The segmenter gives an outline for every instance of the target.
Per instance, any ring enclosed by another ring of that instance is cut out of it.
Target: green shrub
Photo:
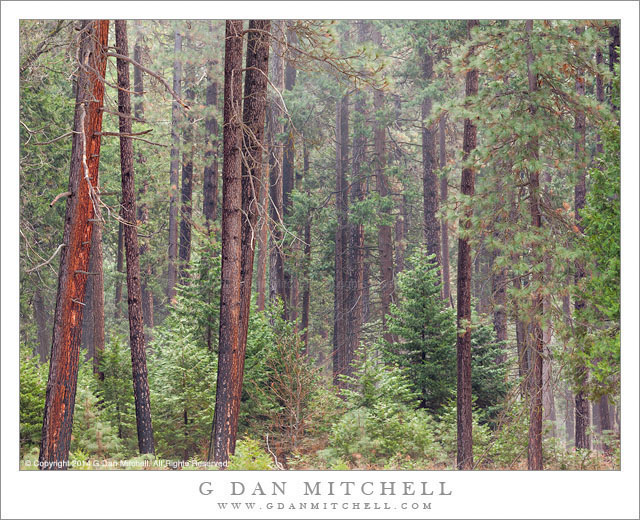
[[[236,445],[235,454],[229,456],[229,464],[227,469],[234,470],[268,470],[275,469],[272,456],[264,450],[260,442],[247,436],[242,439],[237,441]]]
[[[46,384],[48,376],[48,363],[40,365],[28,348],[22,347],[20,351],[20,448],[22,455],[32,447],[39,445],[43,422],[43,415],[46,393]]]

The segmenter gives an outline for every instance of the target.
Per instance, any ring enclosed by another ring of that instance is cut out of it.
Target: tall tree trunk
[[[447,303],[453,307],[453,302],[451,294],[450,273],[449,236],[448,224],[446,218],[442,218],[441,223],[441,249],[442,263],[441,268],[443,284],[443,298]],[[447,156],[446,153],[446,116],[442,116],[439,121],[439,157],[440,167],[443,171],[446,167]],[[446,175],[443,175],[440,180],[440,197],[442,205],[446,204],[448,196],[448,183]]]
[[[360,342],[360,337],[363,319],[364,237],[364,228],[363,224],[356,222],[354,217],[347,216],[348,245],[344,255],[347,263],[345,284],[346,298],[347,342],[344,350],[343,373],[348,375],[352,374],[352,363]],[[365,159],[366,144],[366,135],[362,119],[366,118],[364,92],[359,90],[355,95],[354,112],[355,123],[353,131],[352,172],[350,185],[343,186],[351,195],[350,203],[352,207],[356,206],[364,200],[364,185],[362,173],[362,164]],[[365,21],[358,21],[358,43],[364,44],[365,38]],[[344,152],[348,146],[348,132],[342,135]],[[342,117],[348,118],[348,111]]]
[[[543,470],[542,451],[543,386],[543,353],[544,345],[542,327],[543,304],[541,294],[537,291],[532,295],[531,322],[531,346],[530,350],[531,362],[531,373],[529,378],[530,400],[528,455],[528,470]],[[539,171],[534,169],[529,172],[529,196],[531,220],[533,228],[541,228],[542,224],[540,204],[540,190]],[[528,40],[527,68],[529,93],[532,97],[538,89],[537,74],[533,71],[534,59],[530,41]],[[537,137],[531,139],[529,146],[532,160],[537,161],[539,157],[539,145]],[[533,29],[533,20],[527,20],[525,28],[529,40]],[[535,117],[537,107],[531,102],[529,109],[531,117]],[[542,274],[534,273],[533,278],[538,284],[542,284]],[[539,262],[534,256],[534,262]]]
[[[566,436],[567,446],[571,446],[575,441],[575,425],[574,421],[575,417],[575,399],[568,384],[565,393],[565,420]]]
[[[348,118],[349,100],[348,95],[344,94],[337,103],[336,134],[336,200],[337,222],[335,245],[334,284],[334,341],[332,357],[333,365],[333,384],[339,387],[344,386],[339,376],[344,373],[348,338],[347,315],[347,269],[348,263],[346,252],[348,241],[348,201],[346,175],[348,167],[348,137],[349,133]]]
[[[231,432],[230,451],[234,454],[238,422],[249,321],[255,247],[256,242],[255,231],[259,216],[262,210],[259,204],[260,187],[263,183],[262,172],[262,153],[264,141],[270,32],[270,20],[250,20],[249,25],[244,92],[242,148],[242,230],[240,287],[240,329],[239,346],[233,354],[237,359],[232,361],[229,371],[232,383]]]
[[[380,289],[381,307],[383,330],[383,338],[388,342],[394,341],[393,335],[388,332],[387,318],[391,303],[394,303],[395,292],[394,281],[392,235],[391,225],[385,224],[378,227],[378,248],[381,280]],[[388,182],[385,174],[386,162],[385,137],[385,122],[377,119],[374,124],[374,163],[376,179],[376,189],[380,198],[389,198]],[[384,107],[384,93],[377,88],[374,92],[374,110],[376,114],[380,114]],[[373,34],[374,43],[378,46],[382,47],[382,38],[379,30],[374,29]],[[390,215],[390,210],[386,210],[384,216],[388,219]]]
[[[269,255],[268,234],[269,224],[268,226],[269,214],[269,173],[268,156],[264,166],[265,170],[263,173],[263,182],[259,188],[260,200],[261,216],[258,221],[258,256],[256,282],[257,297],[256,301],[258,311],[262,312],[265,308],[266,295],[267,289],[267,266]]]
[[[115,308],[114,315],[117,320],[121,317],[122,293],[122,280],[121,273],[124,273],[124,235],[122,222],[118,222],[117,250],[116,257],[116,271],[117,275],[115,289],[115,298],[114,302]],[[120,211],[120,218],[122,218],[122,211]]]
[[[463,234],[459,239],[458,246],[457,313],[457,326],[458,332],[457,342],[457,467],[464,470],[473,469],[472,422],[471,369],[471,251],[469,238]],[[468,160],[470,153],[475,149],[477,129],[470,119],[466,118],[464,122],[463,151],[463,161]],[[473,197],[475,189],[475,170],[471,167],[467,166],[462,169],[461,192],[464,196]],[[478,69],[469,69],[466,74],[465,93],[466,97],[475,96],[478,91]],[[459,225],[460,229],[466,231],[470,229],[473,210],[470,205],[465,211],[464,216]],[[472,28],[478,24],[478,20],[467,20],[467,34],[470,39]]]
[[[269,101],[268,112],[268,117],[269,167],[269,180],[271,205],[270,210],[270,219],[272,226],[270,237],[271,244],[269,276],[270,276],[269,298],[272,302],[278,297],[284,305],[284,316],[287,316],[286,305],[287,301],[284,277],[283,240],[283,146],[278,140],[280,135],[285,131],[280,118],[284,116],[284,109],[279,98],[278,94],[274,94]],[[281,42],[285,35],[285,24],[282,19],[274,23],[274,35],[273,50],[271,62],[271,82],[278,92],[282,92],[284,88],[284,46]]]
[[[292,205],[291,194],[294,187],[294,171],[295,147],[294,130],[290,120],[284,126],[285,140],[283,154],[282,172],[283,180],[283,220],[292,213]],[[295,290],[294,287],[295,282],[292,276],[291,270],[285,266],[284,273],[284,288],[286,316],[293,321],[296,319],[296,304],[293,300]],[[285,54],[287,59],[285,60],[284,83],[285,90],[291,91],[295,86],[297,72],[293,62],[291,61],[292,55],[292,51],[287,47],[285,47]],[[291,28],[292,21],[286,21],[286,35],[287,45],[290,43],[295,45],[297,41],[296,33]]]
[[[37,352],[39,356],[40,363],[45,363],[48,357],[51,341],[48,329],[48,317],[45,308],[44,301],[40,287],[36,287],[33,300],[34,316],[37,325],[38,347]]]
[[[308,356],[310,354],[308,345],[309,333],[310,289],[311,246],[311,229],[312,219],[311,212],[308,212],[304,228],[304,255],[302,307],[301,327],[303,331],[303,340],[305,347],[305,352]],[[306,143],[303,139],[303,170],[305,179],[309,177],[309,151]]]
[[[575,145],[575,159],[579,173],[574,192],[575,220],[577,226],[581,233],[584,231],[581,221],[582,217],[579,212],[585,207],[586,197],[586,156],[585,151],[586,129],[586,120],[585,113],[579,110],[575,118],[575,132],[578,136]],[[590,408],[584,387],[587,383],[589,378],[589,371],[587,366],[583,364],[577,368],[576,377],[577,391],[575,397],[575,447],[581,449],[590,449],[590,437],[588,430],[590,423]],[[583,328],[579,323],[579,313],[585,306],[585,302],[578,297],[574,303],[576,314],[576,337],[581,338],[584,333]],[[586,275],[582,262],[576,260],[575,267],[575,284],[579,285]],[[585,96],[585,81],[583,75],[578,75],[576,82],[576,96]],[[583,31],[583,27],[577,27],[576,32],[579,36]]]
[[[91,318],[92,336],[91,355],[92,359],[93,373],[98,376],[100,380],[104,380],[104,374],[100,370],[100,360],[105,347],[105,329],[104,296],[103,260],[102,237],[102,222],[97,221],[94,225],[91,247],[89,269],[91,280]]]
[[[427,125],[426,122],[431,115],[432,105],[432,99],[426,95],[422,102],[421,114],[422,118],[422,151],[423,173],[424,234],[428,255],[435,255],[433,260],[439,267],[441,263],[441,247],[440,224],[436,216],[438,209],[438,194],[439,182],[435,171],[437,167],[436,156],[435,126],[433,124]],[[427,86],[433,81],[433,56],[430,48],[424,48],[422,52],[422,78]]]
[[[208,232],[210,234],[217,218],[218,184],[218,137],[219,127],[215,112],[218,102],[218,84],[216,75],[214,70],[215,62],[212,57],[208,59],[207,66],[207,77],[208,81],[206,93],[205,105],[207,109],[207,115],[205,119],[206,147],[204,156],[205,166],[203,176],[203,213],[205,217]],[[209,29],[213,33],[213,26],[210,22]]]
[[[150,250],[148,238],[144,237],[140,241],[140,259],[143,274],[141,282],[141,289],[144,323],[148,332],[154,325],[154,310],[153,293],[149,287],[149,283],[153,278],[153,262],[146,258],[146,254]],[[138,219],[142,228],[149,222],[149,209],[146,199],[149,188],[149,178],[145,166],[147,158],[139,146],[136,156],[136,160],[138,172],[143,172],[143,181],[139,191]],[[144,120],[144,99],[143,94],[144,90],[143,71],[138,67],[134,67],[134,90],[135,94],[134,115],[137,120]],[[134,47],[134,61],[142,64],[143,36],[138,32]],[[134,25],[139,26],[141,22],[137,20]]]
[[[77,380],[82,320],[91,242],[94,220],[99,217],[96,212],[95,188],[98,184],[98,171],[101,137],[104,91],[104,76],[106,68],[106,55],[109,20],[83,21],[79,38],[77,92],[73,129],[69,189],[72,194],[67,200],[61,257],[52,340],[51,355],[45,402],[39,461],[39,469],[67,469],[72,429]]]
[[[133,145],[132,138],[123,136],[132,133],[130,90],[129,69],[129,62],[124,59],[117,59],[119,128],[120,132],[120,147],[122,190],[122,212],[125,223],[124,230],[125,241],[129,324],[134,394],[139,453],[144,454],[154,454],[154,443],[150,407],[150,398],[146,358],[146,345],[144,331],[140,278],[139,251],[136,218],[135,181],[133,163]],[[115,27],[117,52],[123,56],[128,57],[127,20],[115,20]]]
[[[215,462],[222,465],[226,464],[234,447],[233,422],[233,398],[234,392],[232,376],[238,370],[232,366],[238,363],[238,358],[234,354],[240,346],[241,317],[242,199],[242,172],[241,168],[242,122],[241,117],[242,79],[243,25],[242,20],[227,20],[225,35],[223,156],[222,270],[220,308],[219,354],[212,447]]]
[[[172,104],[172,112],[171,135],[172,139],[170,170],[169,230],[168,261],[168,276],[167,295],[170,305],[175,299],[175,286],[177,282],[178,268],[177,264],[178,246],[178,206],[177,202],[178,192],[178,176],[180,157],[180,133],[179,129],[180,119],[180,105],[174,100]],[[181,96],[182,72],[182,59],[180,55],[182,51],[182,36],[178,31],[174,31],[174,53],[173,76],[173,91]]]
[[[194,130],[193,128],[194,122],[190,116],[185,122],[186,124],[183,133],[182,175],[181,194],[179,252],[179,279],[182,284],[188,283],[188,270],[191,254],[192,222],[192,202],[193,182]],[[186,98],[190,105],[193,103],[195,97],[193,86],[196,80],[195,75],[195,65],[191,64],[187,68],[185,77],[186,89]]]

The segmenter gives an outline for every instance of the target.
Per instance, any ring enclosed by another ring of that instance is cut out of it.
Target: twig
[[[76,132],[70,131],[60,136],[48,141],[44,142],[39,142],[33,143],[33,145],[38,146],[47,145],[72,135]]]
[[[284,468],[282,464],[278,461],[276,456],[270,448],[268,439],[269,435],[267,433],[266,435],[266,439],[267,449],[269,453],[273,456],[276,467],[280,470],[284,470]]]
[[[32,272],[50,263],[58,253],[65,244],[60,244],[53,254],[49,259],[42,263],[37,266],[36,266],[31,269],[24,271],[28,273]]]
[[[60,198],[67,197],[72,195],[72,192],[68,191],[67,191],[57,195],[50,204],[50,207],[52,207]]]
[[[148,134],[149,133],[153,131],[153,129],[149,129],[139,132],[131,133],[109,132],[94,132],[94,136],[105,136],[126,137],[131,137]]]

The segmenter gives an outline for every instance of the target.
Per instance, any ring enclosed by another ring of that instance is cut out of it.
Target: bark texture
[[[271,226],[270,237],[269,300],[280,299],[284,306],[284,315],[286,316],[286,306],[287,298],[285,288],[283,248],[283,148],[281,143],[277,142],[278,136],[284,132],[284,127],[280,119],[284,114],[284,108],[277,93],[269,98],[268,117],[269,169],[269,195],[271,200],[270,211],[270,220]],[[274,28],[270,76],[272,85],[278,92],[282,92],[284,88],[284,47],[281,42],[285,35],[285,24],[283,20],[274,22]]]
[[[457,382],[457,465],[458,469],[466,470],[473,469],[472,424],[471,375],[471,278],[472,272],[470,240],[464,235],[459,238],[458,246],[457,315]],[[463,151],[463,160],[467,160],[471,152],[476,146],[476,140],[477,128],[470,119],[466,118],[464,122]],[[462,169],[461,191],[465,196],[473,197],[475,189],[475,170],[469,166]],[[478,91],[478,69],[471,69],[466,72],[465,87],[465,96],[471,96],[476,95]],[[459,227],[466,232],[471,227],[472,207],[468,206]],[[472,27],[478,24],[477,20],[469,20],[466,24],[469,38]]]
[[[542,429],[543,407],[543,352],[544,346],[542,326],[543,303],[541,294],[537,291],[532,297],[530,332],[530,372],[529,377],[530,403],[528,453],[528,470],[542,470]],[[540,204],[540,187],[539,172],[532,169],[529,173],[529,199],[532,228],[541,228],[542,224]],[[529,50],[527,56],[527,64],[529,93],[532,97],[538,89],[538,82],[537,75],[534,70],[534,58],[529,41]],[[537,161],[539,157],[539,144],[537,138],[532,138],[529,147],[532,160]],[[525,24],[525,29],[530,39],[533,27],[533,20],[528,20]],[[532,118],[536,115],[537,107],[533,102],[528,106]],[[542,274],[534,273],[533,278],[538,284],[542,284]]]
[[[177,262],[178,250],[178,206],[177,202],[178,192],[178,177],[180,154],[180,134],[179,130],[180,118],[180,105],[174,100],[172,104],[172,112],[171,135],[172,140],[170,170],[169,228],[168,263],[168,275],[167,296],[171,304],[175,298],[175,286],[177,282],[178,270]],[[175,30],[174,37],[173,91],[179,96],[181,95],[182,75],[182,63],[180,55],[182,51],[182,35]]]
[[[186,120],[186,125],[183,131],[184,148],[182,158],[181,201],[180,215],[179,258],[179,279],[182,284],[188,283],[188,269],[191,256],[192,222],[193,167],[194,147],[194,120],[190,117]],[[186,84],[190,86],[185,91],[187,103],[192,106],[195,96],[192,85],[196,82],[195,72],[195,66],[191,64],[187,68],[185,76]]]
[[[233,363],[239,361],[236,355],[240,344],[241,295],[240,291],[241,263],[242,195],[241,162],[242,130],[241,122],[242,80],[243,24],[241,20],[227,20],[225,34],[223,157],[222,271],[220,309],[219,354],[213,436],[213,453],[215,462],[222,465],[227,463],[229,456],[233,451],[235,440],[232,435],[233,423],[233,382],[230,376],[238,370],[233,368]]]
[[[146,359],[146,346],[142,306],[138,239],[136,221],[135,181],[133,163],[133,138],[120,135],[120,149],[122,192],[122,212],[125,223],[124,228],[126,259],[128,306],[131,356],[139,454],[154,454],[154,442],[150,406],[150,397]],[[118,93],[119,128],[121,134],[132,134],[129,68],[129,62],[122,59],[117,59]],[[115,20],[117,53],[128,57],[127,20]]]
[[[79,36],[79,64],[72,144],[69,186],[68,191],[72,193],[67,200],[61,257],[52,340],[49,374],[47,385],[39,459],[41,469],[67,469],[72,428],[77,380],[82,321],[93,224],[96,217],[94,202],[95,188],[98,184],[98,170],[100,150],[104,92],[104,76],[106,68],[106,54],[109,20],[82,21]]]
[[[451,294],[450,269],[449,236],[448,224],[446,219],[442,217],[441,224],[441,269],[443,284],[443,298],[449,305],[453,306],[453,302]],[[441,116],[439,123],[439,160],[441,169],[445,169],[447,164],[446,143],[446,116]],[[448,197],[448,182],[445,174],[440,180],[440,197],[441,205],[445,205]]]

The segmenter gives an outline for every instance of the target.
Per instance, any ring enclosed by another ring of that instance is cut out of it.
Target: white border
[[[638,239],[638,2],[374,2],[40,2],[2,2],[2,119],[1,124],[2,306],[1,354],[2,366],[2,518],[213,518],[226,516],[214,506],[232,480],[271,482],[287,480],[291,489],[302,480],[446,481],[455,494],[450,497],[433,497],[431,511],[421,511],[413,517],[458,518],[638,518]],[[623,358],[622,369],[623,393],[622,417],[623,459],[621,472],[473,472],[271,472],[267,473],[197,472],[17,472],[18,450],[18,370],[18,209],[18,19],[23,18],[53,18],[106,17],[149,18],[151,13],[154,18],[361,18],[542,18],[622,18],[622,213],[622,244],[623,268],[622,301]],[[260,510],[260,518],[332,517],[370,518],[411,517],[411,512],[359,511],[298,511]],[[206,498],[198,494],[198,486],[203,480],[212,481],[216,493]],[[247,517],[247,511],[238,511],[235,517]],[[286,500],[300,498],[288,493]]]

